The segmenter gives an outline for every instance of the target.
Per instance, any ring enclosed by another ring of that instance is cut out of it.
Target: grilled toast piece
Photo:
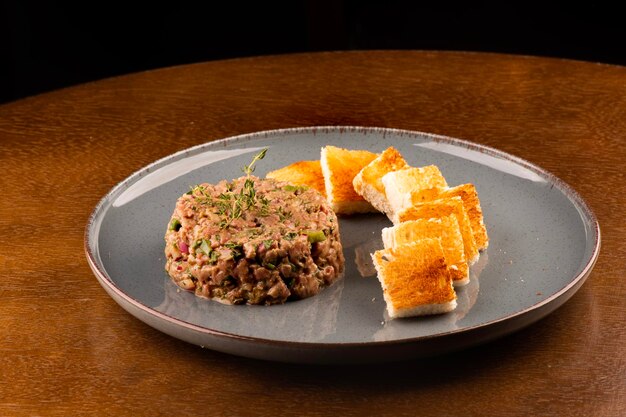
[[[422,239],[411,243],[403,244],[393,248],[376,251],[372,256],[377,271],[377,275],[382,287],[388,313],[390,318],[446,313],[456,308],[456,296],[448,268],[446,264],[440,239]]]
[[[400,223],[395,226],[382,229],[382,236],[384,248],[394,248],[403,244],[409,243],[426,238],[440,238],[445,260],[447,265],[455,287],[465,285],[469,282],[469,267],[465,257],[463,240],[458,221],[454,215],[452,214],[437,218],[410,220]]]
[[[411,194],[411,204],[417,204],[436,199],[447,198],[455,196],[461,197],[465,209],[468,215],[470,221],[471,227],[476,243],[477,249],[482,250],[488,248],[489,240],[484,222],[483,215],[477,191],[473,184],[467,183],[455,187],[443,189],[434,189],[424,190],[417,192]]]
[[[463,204],[461,197],[456,196],[434,200],[412,205],[398,212],[396,216],[397,224],[406,221],[424,218],[428,219],[433,218],[439,218],[453,214],[457,219],[463,239],[465,258],[470,265],[478,260],[479,254],[473,234],[468,216]]]
[[[354,178],[364,166],[367,165],[378,156],[371,152],[363,150],[350,150],[328,145],[321,149],[321,167],[324,179],[327,198],[336,214],[342,214],[367,213],[377,211],[374,207],[355,191],[352,183]]]
[[[447,183],[438,167],[434,165],[422,167],[410,167],[390,172],[384,175],[381,180],[384,186],[385,193],[390,210],[386,213],[392,222],[396,223],[396,213],[403,209],[412,205],[411,198],[411,194],[413,193],[431,189],[442,189],[447,187]]]
[[[355,177],[353,181],[354,190],[366,200],[375,208],[382,213],[388,213],[391,209],[387,200],[384,186],[382,182],[382,177],[387,173],[407,167],[407,163],[399,152],[394,147],[390,147],[385,150],[359,172]]]
[[[299,161],[274,171],[269,172],[265,177],[276,179],[276,180],[288,182],[295,185],[301,185],[310,187],[318,191],[326,197],[326,193],[324,179],[322,173],[320,161],[316,160],[317,161]]]

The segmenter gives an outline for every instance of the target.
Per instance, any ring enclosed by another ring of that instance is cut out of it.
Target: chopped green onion
[[[203,252],[206,256],[210,256],[212,251],[211,247],[210,247],[209,243],[206,239],[202,239],[201,241],[200,248],[201,252]]]
[[[289,185],[291,184],[284,186],[283,189],[284,191],[291,192],[304,191],[308,189],[308,187],[307,186],[299,185]]]
[[[170,230],[178,231],[182,226],[181,221],[175,218],[170,222],[169,229]]]
[[[310,243],[314,243],[321,242],[326,240],[326,236],[324,235],[323,231],[308,231],[307,234],[308,240]]]

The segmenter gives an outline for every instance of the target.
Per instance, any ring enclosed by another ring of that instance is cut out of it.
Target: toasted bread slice
[[[280,181],[284,181],[296,185],[301,185],[310,187],[318,191],[323,195],[326,196],[325,184],[321,168],[320,160],[314,161],[300,161],[270,172],[265,176],[268,178],[272,178]]]
[[[398,212],[396,218],[399,223],[410,220],[414,220],[422,218],[430,219],[431,218],[439,218],[453,214],[457,219],[463,239],[464,251],[467,262],[471,265],[478,259],[479,255],[475,240],[472,231],[469,218],[463,204],[461,197],[456,196],[443,199],[439,199],[417,204],[411,206]]]
[[[446,264],[440,239],[422,239],[411,243],[400,245],[393,249],[387,249],[376,251],[372,256],[379,280],[381,284],[388,313],[390,318],[446,313],[456,308],[456,296],[449,271]]]
[[[327,198],[336,214],[347,214],[376,212],[376,209],[354,190],[353,183],[354,178],[362,168],[378,156],[371,152],[363,150],[349,150],[328,145],[322,148],[321,153],[321,167],[324,179]]]
[[[489,240],[484,222],[483,215],[477,191],[473,184],[463,184],[455,187],[444,189],[437,189],[423,190],[412,194],[411,199],[412,203],[415,204],[435,199],[446,198],[457,196],[461,197],[465,209],[469,218],[476,245],[479,250],[485,250],[488,246]]]
[[[441,189],[447,187],[447,183],[438,167],[433,165],[422,167],[410,167],[390,172],[384,175],[381,180],[384,186],[385,193],[389,207],[387,214],[390,219],[395,223],[395,213],[412,205],[411,200],[411,194],[425,190],[432,189]]]
[[[399,152],[394,147],[389,147],[359,172],[353,180],[353,184],[355,191],[371,204],[374,208],[383,213],[387,213],[391,210],[385,194],[385,190],[382,181],[382,177],[386,174],[406,167],[407,163]]]
[[[465,257],[463,240],[458,221],[454,215],[450,215],[437,218],[411,220],[400,223],[395,226],[382,229],[382,236],[384,248],[394,248],[400,245],[413,242],[425,238],[440,238],[446,263],[447,264],[455,286],[466,285],[469,281],[469,267]]]

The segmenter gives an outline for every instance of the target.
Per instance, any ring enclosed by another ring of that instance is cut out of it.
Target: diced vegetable
[[[323,231],[308,231],[307,234],[308,240],[310,243],[314,243],[321,242],[327,239]]]
[[[200,251],[204,253],[205,255],[209,256],[212,250],[210,246],[208,241],[206,239],[202,239],[201,242],[200,247]]]
[[[188,254],[189,252],[189,248],[187,244],[181,240],[182,241],[179,241],[178,245],[181,253]]]
[[[182,226],[182,225],[179,219],[173,218],[175,219],[172,219],[169,226],[169,230],[171,230],[178,231]]]
[[[289,184],[285,186],[282,189],[288,192],[296,192],[301,191],[299,192],[305,191],[309,188],[307,186],[299,185],[291,185]]]

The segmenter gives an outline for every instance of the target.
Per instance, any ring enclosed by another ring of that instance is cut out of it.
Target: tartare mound
[[[337,218],[325,198],[316,190],[270,179],[262,179],[252,176],[245,176],[231,181],[222,181],[217,184],[199,184],[179,198],[165,234],[166,270],[174,282],[183,289],[194,291],[196,295],[229,304],[274,304],[313,296],[339,278],[344,268],[344,262]]]

